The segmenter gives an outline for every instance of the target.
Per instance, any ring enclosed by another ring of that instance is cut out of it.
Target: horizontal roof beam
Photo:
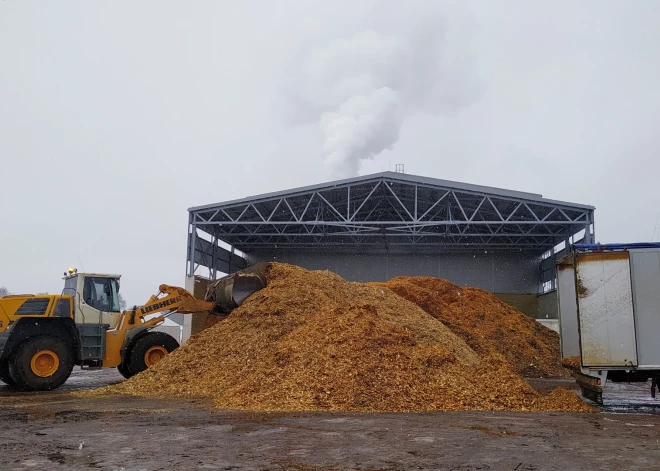
[[[514,250],[521,248],[547,249],[547,244],[533,243],[514,244],[496,243],[473,243],[469,242],[461,243],[420,242],[413,245],[416,247],[432,247],[437,249],[441,249],[447,247],[458,247],[470,249],[479,248],[498,248]],[[376,241],[372,242],[366,241],[361,242],[339,242],[329,245],[320,247],[315,244],[308,244],[297,242],[278,242],[278,248],[288,246],[288,247],[311,248],[321,251],[331,251],[333,247],[348,247],[359,248],[363,246],[378,246],[382,247],[389,246],[398,246],[410,249],[412,244],[403,242],[392,242]],[[258,243],[246,244],[240,249],[244,251],[257,248],[266,248],[273,249],[272,243]]]
[[[542,237],[556,239],[561,241],[565,239],[565,235],[559,234],[555,236],[548,234],[525,234],[521,233],[505,234],[478,234],[450,232],[387,232],[387,237],[409,237],[412,235],[419,237],[455,236],[462,237],[485,237],[489,238],[496,237]],[[245,237],[279,237],[283,238],[290,237],[316,237],[320,236],[327,237],[343,237],[355,235],[364,236],[383,236],[382,231],[367,232],[362,231],[358,232],[315,232],[311,233],[299,232],[278,232],[274,233],[270,232],[263,232],[231,234],[230,240],[234,238]]]
[[[438,225],[490,225],[494,226],[509,225],[538,225],[542,226],[573,225],[585,227],[590,224],[586,221],[568,221],[564,220],[548,221],[539,221],[535,220],[523,221],[517,221],[513,220],[505,221],[481,221],[459,220],[441,220],[425,221],[418,223],[410,221],[393,220],[383,221],[364,221],[360,220],[352,222],[352,225],[379,225],[377,226],[387,225],[413,227],[426,227]],[[299,222],[293,221],[240,221],[236,222],[218,221],[194,221],[193,225],[201,226],[210,225],[226,226],[243,225],[290,225],[294,226],[317,225],[333,225],[344,226],[348,224],[344,221],[326,220],[314,220],[312,221],[303,221]]]

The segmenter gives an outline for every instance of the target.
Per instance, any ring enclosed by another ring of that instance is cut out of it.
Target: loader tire
[[[74,363],[73,354],[64,340],[53,336],[38,336],[27,339],[18,349],[9,363],[9,373],[19,389],[29,391],[43,391],[55,389],[62,385],[70,376]]]
[[[124,378],[128,379],[132,376],[128,367],[126,363],[122,362],[121,364],[116,367],[118,371]]]
[[[128,370],[131,376],[135,375],[145,370],[149,367],[155,364],[168,354],[180,346],[178,342],[170,335],[160,332],[149,332],[136,340],[130,351],[130,355],[128,365]]]
[[[1,381],[10,386],[15,386],[16,384],[12,378],[9,371],[9,360],[0,361],[0,381]]]

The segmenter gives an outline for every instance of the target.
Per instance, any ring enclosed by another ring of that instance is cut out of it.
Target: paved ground
[[[395,414],[310,413],[280,414],[213,412],[204,401],[159,401],[121,397],[81,399],[70,395],[67,391],[98,386],[122,379],[115,371],[75,372],[62,390],[49,393],[21,394],[0,385],[0,470],[24,470],[93,469],[134,471],[212,469],[293,470],[303,471],[319,469],[396,470],[408,469],[449,470],[647,470],[660,469],[660,414],[647,413],[657,410],[655,402],[648,399],[648,388],[616,385],[605,395],[610,404],[603,413],[589,414],[472,412],[466,413]],[[550,389],[558,385],[571,386],[571,381],[535,380],[532,385],[540,389]],[[625,397],[628,403],[622,405],[619,396]]]

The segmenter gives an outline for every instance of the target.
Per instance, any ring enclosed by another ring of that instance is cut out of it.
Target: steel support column
[[[593,244],[595,241],[595,229],[594,212],[591,210],[588,214],[588,221],[585,232],[585,244]]]
[[[210,279],[215,280],[216,278],[217,270],[216,265],[217,267],[217,258],[216,249],[218,244],[218,240],[216,236],[212,234],[211,238],[212,250],[212,261],[210,271]]]
[[[190,230],[189,237],[189,263],[188,276],[194,276],[195,272],[195,261],[196,245],[197,227],[195,223],[193,222],[191,217],[191,222],[189,225]]]

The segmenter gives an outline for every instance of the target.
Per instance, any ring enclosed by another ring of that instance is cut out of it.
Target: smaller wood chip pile
[[[578,371],[578,373],[581,369],[581,357],[579,356],[570,356],[572,357],[567,357],[562,360],[562,364],[564,367],[569,369],[573,371]]]
[[[443,324],[416,305],[382,287],[347,282],[337,275],[326,271],[309,271],[289,265],[273,263],[268,270],[268,287],[256,293],[224,320],[201,332],[153,367],[122,383],[97,390],[91,394],[119,393],[162,398],[181,397],[211,397],[218,408],[271,411],[334,410],[386,412],[448,410],[589,411],[593,409],[571,392],[557,391],[546,397],[541,396],[501,358],[479,355]]]
[[[560,341],[557,333],[499,300],[492,294],[478,288],[460,287],[444,279],[429,277],[396,277],[385,283],[375,283],[375,285],[387,287],[404,298],[416,304],[448,327],[480,355],[502,355],[514,370],[525,377],[569,377],[570,373],[560,365]]]
[[[583,401],[573,392],[562,387],[558,387],[552,391],[549,395],[544,398],[545,404],[548,410],[570,410],[576,412],[593,412],[594,408]]]

